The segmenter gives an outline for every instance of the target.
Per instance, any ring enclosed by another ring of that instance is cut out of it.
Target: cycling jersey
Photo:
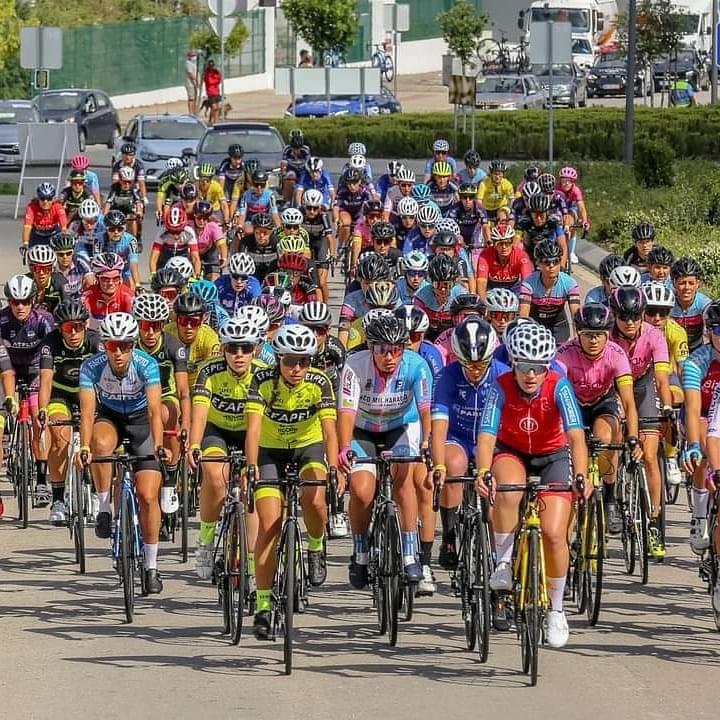
[[[85,178],[85,187],[90,191],[91,195],[99,194],[100,190],[100,187],[98,175],[93,171],[89,170],[84,170]],[[69,179],[68,181],[68,187],[69,185]]]
[[[180,191],[181,187],[176,183],[173,177],[174,171],[165,179],[160,178],[157,193],[157,197],[161,204],[168,205],[180,199]]]
[[[682,366],[682,387],[684,391],[696,391],[701,393],[701,416],[707,417],[715,389],[720,383],[720,356],[710,343],[701,346],[691,354]]]
[[[136,186],[132,186],[127,190],[123,190],[119,182],[112,184],[107,198],[105,203],[110,205],[110,209],[122,211],[127,216],[135,216],[137,205],[142,203],[142,199]]]
[[[91,330],[86,330],[84,341],[78,348],[69,348],[64,341],[60,330],[55,328],[45,339],[40,349],[39,370],[53,370],[52,389],[52,396],[70,394],[76,397],[79,390],[79,381],[80,367],[84,361],[100,352],[102,348],[99,334]]]
[[[248,253],[255,263],[255,276],[261,283],[266,276],[272,273],[277,272],[278,266],[277,241],[271,238],[268,242],[262,245],[258,244],[254,235],[245,235],[240,244],[240,250]]]
[[[430,237],[424,236],[421,232],[419,227],[417,226],[408,231],[403,242],[402,251],[404,255],[406,255],[415,250],[417,250],[428,254],[431,242],[435,235],[434,231]]]
[[[390,215],[393,216],[397,215],[397,204],[402,198],[409,195],[404,195],[398,185],[393,185],[388,188],[383,201],[383,210]]]
[[[458,224],[464,242],[466,247],[471,247],[474,242],[474,236],[477,228],[487,223],[487,213],[476,203],[469,209],[465,209],[461,202],[457,202],[448,212],[447,217],[455,220]]]
[[[91,329],[97,330],[103,318],[110,313],[119,312],[131,313],[134,300],[134,296],[131,290],[125,285],[120,285],[117,289],[114,295],[110,298],[105,297],[101,292],[98,283],[87,289],[83,294],[82,298],[90,314],[90,319],[88,325]]]
[[[323,204],[325,208],[330,208],[331,204],[331,194],[334,188],[330,175],[324,170],[322,170],[318,179],[313,179],[309,173],[305,171],[300,175],[296,185],[296,190],[303,192],[311,189],[315,189],[322,193],[323,199]]]
[[[579,301],[580,296],[578,284],[571,275],[561,271],[551,288],[547,288],[542,280],[540,271],[536,271],[523,281],[520,287],[519,295],[521,304],[530,304],[530,317],[531,317],[550,329],[557,325],[566,321],[564,310],[566,303],[573,301]]]
[[[345,363],[346,353],[345,349],[338,339],[333,336],[327,336],[326,340],[322,348],[313,358],[312,365],[325,372],[333,387],[334,392],[337,394],[339,386],[340,372]]]
[[[678,373],[683,364],[688,357],[689,353],[687,334],[684,328],[671,318],[667,318],[663,330],[664,335],[667,343],[672,372]]]
[[[426,160],[424,171],[424,175],[431,175],[433,165],[438,161],[434,158],[429,158],[431,159]],[[457,161],[452,156],[448,155],[444,161],[449,163],[451,167],[453,175],[457,172]]]
[[[336,205],[340,211],[348,212],[353,222],[357,220],[360,216],[365,203],[372,199],[371,193],[366,189],[361,186],[358,191],[352,192],[346,187],[342,186],[337,192],[336,199]]]
[[[39,201],[35,198],[27,205],[23,223],[25,227],[30,227],[39,235],[50,237],[56,231],[66,228],[68,223],[66,214],[62,204],[58,201],[54,201],[47,210],[41,207]]]
[[[443,217],[447,217],[455,203],[458,202],[457,187],[453,182],[449,182],[444,189],[439,188],[433,178],[427,183],[431,191],[432,198],[439,208]]]
[[[129,279],[131,276],[131,270],[130,265],[139,263],[140,256],[136,237],[125,230],[117,241],[111,241],[109,235],[105,232],[96,238],[96,242],[94,248],[94,254],[111,253],[117,253],[125,262],[122,274],[124,279]]]
[[[172,233],[165,229],[158,234],[151,249],[160,253],[159,267],[161,267],[169,257],[180,255],[188,258],[192,252],[198,252],[198,247],[197,238],[193,229],[189,226],[179,233]]]
[[[506,178],[502,178],[499,184],[495,184],[491,176],[488,176],[479,183],[477,191],[477,197],[486,211],[495,212],[501,208],[505,207],[510,208],[514,194],[514,189],[512,183]]]
[[[298,177],[304,172],[306,162],[311,156],[311,150],[309,146],[303,145],[299,148],[294,148],[290,145],[286,145],[282,152],[281,161],[285,162],[287,166],[287,170]]]
[[[376,368],[371,350],[362,350],[348,357],[341,376],[339,406],[340,413],[349,412],[356,414],[354,427],[371,432],[384,432],[419,421],[420,413],[430,408],[432,388],[432,376],[428,365],[420,355],[410,350],[405,350],[395,371],[389,376],[382,376]]]
[[[33,308],[25,322],[19,322],[12,314],[10,308],[6,307],[0,311],[0,372],[13,370],[18,380],[29,382],[37,379],[39,372],[41,347],[54,328],[53,319],[48,312],[40,308]]]
[[[591,289],[587,294],[584,302],[585,304],[592,303],[600,303],[607,306],[609,303],[609,299],[602,284]]]
[[[468,169],[464,168],[457,172],[456,176],[458,184],[469,184],[478,185],[487,177],[487,173],[483,169],[478,167],[472,176],[469,173]]]
[[[68,295],[79,295],[82,290],[82,283],[84,276],[91,272],[91,268],[89,262],[83,257],[76,257],[68,269],[63,271],[57,270],[62,274],[66,281],[66,291]]]
[[[112,181],[117,182],[119,178],[119,170],[123,167],[130,167],[134,170],[135,176],[135,183],[145,179],[146,175],[143,162],[137,158],[134,158],[132,163],[128,166],[122,159],[115,162],[112,167]],[[87,182],[87,171],[86,173],[86,184]]]
[[[710,298],[703,293],[698,291],[690,305],[687,309],[683,309],[677,301],[671,312],[671,317],[675,319],[686,331],[688,338],[689,351],[693,351],[699,347],[703,342],[704,325],[703,314],[706,306],[711,302]]]
[[[488,247],[482,250],[476,263],[475,270],[475,276],[479,279],[487,279],[487,290],[502,287],[515,290],[519,289],[520,283],[533,273],[533,264],[524,249],[518,245],[514,245],[507,259],[501,259],[495,247]]]
[[[194,227],[197,240],[198,251],[202,257],[210,249],[226,243],[225,233],[217,222],[211,220],[206,222],[203,228],[198,232],[197,226]]]
[[[38,291],[35,300],[35,306],[45,309],[52,314],[60,302],[72,296],[77,291],[77,287],[69,286],[67,280],[63,274],[58,271],[52,271],[47,285],[43,288],[38,287]],[[32,274],[27,272],[26,276],[32,278]]]
[[[637,381],[653,369],[656,371],[670,373],[670,367],[668,349],[663,332],[646,322],[643,322],[638,336],[633,340],[629,340],[621,336],[615,327],[611,333],[611,339],[623,349],[628,357],[632,370],[633,380]]]
[[[222,275],[214,282],[218,290],[218,303],[230,316],[234,315],[238,308],[251,303],[251,301],[260,295],[261,287],[259,282],[256,277],[250,276],[243,291],[238,293],[232,288],[232,280],[230,275]]]
[[[238,211],[244,218],[246,222],[251,222],[255,215],[259,213],[268,213],[274,216],[278,216],[278,212],[273,191],[267,188],[260,193],[256,193],[255,189],[252,188],[244,191],[240,198]]]
[[[159,367],[162,396],[177,395],[177,389],[175,377],[176,373],[187,373],[187,352],[185,346],[175,337],[166,332],[162,332],[158,345],[153,350],[147,349],[139,339],[138,348],[155,359]]]
[[[467,293],[463,285],[456,283],[452,288],[445,303],[440,305],[431,284],[423,285],[416,293],[413,300],[413,304],[423,310],[428,316],[430,324],[430,328],[428,331],[428,337],[431,341],[445,329],[451,327],[452,323],[450,308],[453,299],[459,295]]]
[[[225,193],[223,185],[219,181],[212,179],[209,184],[207,189],[204,194],[199,186],[199,183],[197,188],[198,192],[197,200],[204,200],[210,203],[214,212],[218,212],[221,208],[223,202],[225,202]]]
[[[200,365],[207,360],[220,354],[221,350],[220,342],[217,333],[208,325],[204,323],[200,327],[197,335],[191,346],[184,345],[187,355],[187,368],[190,387],[194,385]],[[166,332],[179,339],[177,323],[173,322],[166,327]]]
[[[535,224],[530,216],[521,216],[516,225],[516,229],[523,232],[523,244],[529,255],[532,255],[535,246],[541,241],[546,239],[550,239],[558,241],[566,235],[561,220],[548,216],[546,222],[539,226]]]
[[[566,191],[559,182],[555,189],[554,194],[562,198],[565,202],[569,210],[577,209],[579,203],[584,201],[583,193],[579,185],[573,182]]]
[[[85,187],[83,187],[78,194],[70,187],[65,187],[60,194],[60,200],[65,210],[68,220],[70,220],[74,218],[80,205],[84,200],[92,197],[90,190]]]
[[[341,322],[350,322],[365,315],[369,309],[365,299],[363,290],[356,290],[345,295],[342,306],[341,305],[340,316]]]
[[[240,195],[245,189],[245,163],[241,160],[239,166],[234,166],[229,156],[221,162],[217,172],[217,178],[223,185],[225,197],[229,201],[237,192],[236,200]]]
[[[400,295],[403,305],[413,304],[415,295],[417,291],[411,290],[405,277],[401,277],[396,280],[396,286]],[[427,280],[423,279],[418,289],[428,284]]]
[[[329,380],[325,374],[314,368],[309,369],[303,381],[293,386],[289,385],[280,375],[276,367],[256,371],[251,381],[246,404],[246,414],[262,414],[262,419],[259,446],[264,448],[285,449],[309,446],[323,441],[322,420],[336,421],[335,397]]]
[[[643,258],[639,255],[636,247],[632,246],[622,255],[626,265],[632,266],[638,269],[642,273],[647,272],[648,266],[647,257]]]
[[[121,416],[127,417],[147,412],[146,388],[160,386],[160,373],[158,363],[146,353],[136,348],[133,352],[126,374],[119,378],[113,370],[105,353],[101,352],[82,363],[79,373],[79,390],[95,390],[98,406]]]
[[[81,256],[89,260],[94,256],[96,244],[104,237],[106,230],[104,223],[104,216],[100,215],[91,230],[87,230],[81,222],[77,221],[71,225],[71,231],[77,233],[77,241],[75,251],[77,256]]]
[[[436,381],[445,364],[445,361],[443,355],[436,345],[430,342],[423,340],[420,345],[418,353],[427,363],[432,375],[433,381],[434,383]]]
[[[550,454],[567,448],[566,433],[572,430],[583,430],[583,423],[580,410],[572,387],[568,379],[550,370],[539,390],[530,397],[521,391],[512,371],[501,375],[489,389],[480,424],[480,433],[492,434],[502,446],[529,456]],[[566,478],[557,477],[556,482],[563,482]]]

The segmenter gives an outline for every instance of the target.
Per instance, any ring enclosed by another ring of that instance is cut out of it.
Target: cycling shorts
[[[59,226],[49,231],[43,231],[32,229],[31,232],[28,247],[33,247],[39,245],[50,245],[50,238],[60,230]]]
[[[64,391],[59,389],[53,388],[51,392],[51,396],[47,408],[47,413],[48,417],[61,415],[66,419],[72,418],[72,409],[79,410],[79,395]]]
[[[244,451],[245,445],[245,431],[229,431],[218,427],[210,423],[207,423],[201,445],[202,456],[205,457],[211,455],[228,455],[231,448],[238,449]]]
[[[259,468],[259,477],[262,482],[279,482],[280,478],[284,475],[286,466],[290,463],[296,463],[299,469],[298,473],[301,477],[304,472],[310,469],[315,469],[327,474],[327,468],[323,443],[315,443],[302,447],[286,449],[260,447],[258,460]],[[280,485],[272,487],[262,487],[256,490],[255,495],[256,501],[266,497],[274,497],[282,499],[283,495]]]
[[[584,425],[592,429],[594,423],[599,417],[608,416],[615,418],[619,421],[623,418],[623,412],[617,396],[614,394],[610,394],[591,405],[580,405]]]
[[[129,442],[129,455],[154,455],[153,441],[147,412],[139,413],[130,416],[121,415],[101,406],[98,410],[95,423],[104,422],[110,424],[116,431],[119,445],[126,438]],[[150,460],[144,460],[133,463],[133,472],[147,470],[160,471],[159,462],[154,458]]]
[[[633,386],[634,394],[639,420],[639,429],[642,431],[658,431],[660,424],[659,416],[661,407],[657,392],[653,373],[650,371],[643,376],[635,380]]]
[[[358,458],[377,457],[383,450],[392,451],[393,455],[407,456],[418,455],[420,451],[420,446],[422,434],[420,422],[416,421],[392,430],[377,432],[367,431],[359,428],[355,429],[351,448]],[[353,466],[353,472],[369,472],[375,475],[375,466],[361,463]]]
[[[311,239],[310,242],[311,256],[317,266],[324,267],[327,265],[328,248],[327,236],[323,236],[318,239]]]
[[[571,480],[570,455],[568,449],[563,449],[550,454],[528,456],[498,442],[495,449],[494,462],[502,458],[512,458],[524,467],[527,475],[540,476],[542,484],[561,484],[567,481],[569,490],[554,490],[542,492],[540,497],[555,496],[564,497],[568,502],[572,502],[572,491],[570,487]]]
[[[446,440],[446,445],[451,444],[458,446],[464,451],[468,459],[474,458],[475,448],[475,443],[458,437],[451,434],[449,434]]]
[[[220,262],[220,255],[217,246],[210,246],[201,256],[202,274],[219,273],[221,269]]]
[[[568,341],[571,335],[571,330],[567,319],[565,310],[563,309],[555,322],[551,325],[546,324],[541,321],[540,322],[552,332],[558,346]]]

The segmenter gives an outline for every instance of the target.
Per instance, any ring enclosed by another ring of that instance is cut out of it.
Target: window
[[[96,97],[97,101],[97,109],[104,109],[109,107],[109,101],[107,97],[103,95],[98,93]]]

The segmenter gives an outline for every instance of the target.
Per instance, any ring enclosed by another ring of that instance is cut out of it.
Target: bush
[[[675,156],[672,148],[663,140],[640,139],[635,145],[633,167],[636,179],[639,184],[649,188],[660,187],[669,187],[673,185],[675,180],[674,167]]]

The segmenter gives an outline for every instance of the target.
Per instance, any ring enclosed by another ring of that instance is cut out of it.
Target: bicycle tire
[[[183,458],[178,465],[178,478],[181,484],[181,505],[180,509],[181,515],[181,563],[187,563],[188,559],[188,523],[190,507],[190,491],[188,486],[189,476],[186,463]]]
[[[132,503],[129,490],[124,490],[121,498],[118,530],[120,534],[119,541],[119,568],[123,589],[124,605],[127,623],[132,623],[134,614],[134,581],[135,565],[134,560],[132,530]]]
[[[389,511],[385,517],[386,533],[386,540],[384,548],[384,556],[382,564],[384,579],[384,589],[383,598],[386,608],[388,641],[391,647],[396,646],[398,634],[398,620],[400,600],[400,574],[404,572],[402,552],[401,538],[397,514],[393,511]]]
[[[28,528],[30,504],[29,500],[31,490],[32,492],[30,477],[30,465],[32,461],[30,456],[29,439],[26,425],[22,424],[20,428],[20,453],[19,478],[18,499],[19,517],[23,529]]]
[[[380,554],[386,543],[385,541],[384,524],[378,516],[375,530],[373,534],[373,542],[370,551],[371,563],[369,569],[372,573],[373,577],[373,600],[375,604],[378,621],[378,635],[384,635],[387,630],[387,609],[384,599],[384,590],[385,582],[382,569]]]
[[[226,553],[224,558],[225,566],[225,574],[229,579],[229,606],[230,632],[232,644],[237,645],[241,639],[245,604],[246,586],[247,550],[245,542],[245,526],[243,512],[237,503],[232,509],[227,534]]]
[[[82,474],[74,465],[71,470],[71,480],[73,497],[70,510],[73,520],[73,538],[75,550],[75,557],[76,561],[79,565],[79,573],[86,574],[85,533],[85,519],[84,486]]]
[[[456,580],[458,584],[458,590],[461,600],[465,633],[466,647],[471,652],[475,650],[478,636],[478,631],[477,627],[478,617],[477,597],[473,590],[474,580],[473,576],[475,551],[475,535],[468,529],[463,529],[458,566],[456,573]]]
[[[382,72],[387,82],[390,83],[393,81],[395,74],[395,70],[393,61],[391,57],[387,54],[385,61]]]
[[[476,537],[474,565],[473,592],[475,599],[477,618],[476,626],[477,630],[477,646],[480,663],[486,663],[489,654],[490,628],[492,620],[491,597],[489,582],[491,572],[490,567],[490,556],[491,550],[488,526],[481,518],[477,518],[475,524],[475,533]]]
[[[588,506],[586,505],[579,508],[577,514],[577,531],[576,535],[577,541],[576,554],[574,566],[573,575],[577,590],[577,609],[579,614],[585,613],[588,606],[588,595],[586,567],[587,565],[587,557],[585,551],[588,533],[587,528],[589,520]]]
[[[605,549],[605,533],[604,516],[602,502],[594,492],[587,503],[588,521],[584,552],[586,564],[585,573],[585,584],[587,596],[586,612],[588,621],[591,626],[595,626],[598,621],[601,606]]]
[[[409,622],[412,620],[414,609],[415,592],[412,586],[408,583],[404,583],[403,587],[403,591],[401,595],[401,606],[404,607],[404,621]]]
[[[667,462],[667,458],[658,454],[661,473],[662,485],[664,489],[664,495],[665,503],[669,505],[675,505],[679,496],[680,484],[673,485],[668,482]]]
[[[632,515],[634,512],[635,494],[628,479],[626,470],[621,468],[621,473],[619,477],[620,486],[620,490],[618,499],[621,505],[623,521],[623,528],[621,534],[621,542],[623,549],[623,558],[627,575],[633,575],[635,571],[637,551],[636,544],[636,539]]]
[[[527,549],[528,553],[528,583],[523,612],[525,616],[525,624],[527,631],[527,649],[529,653],[529,670],[531,686],[536,686],[537,682],[539,645],[542,631],[540,617],[541,613],[539,592],[540,580],[539,555],[540,551],[539,545],[540,539],[537,529],[530,527],[529,532]]]
[[[296,526],[294,522],[288,522],[285,535],[284,560],[284,586],[279,597],[282,606],[284,643],[283,643],[285,674],[290,675],[292,671],[292,650],[293,620],[295,600],[296,578]]]
[[[649,510],[647,506],[647,499],[646,492],[641,484],[640,477],[640,469],[638,468],[637,488],[638,492],[638,511],[636,523],[637,543],[637,552],[640,568],[639,567],[641,584],[647,585],[649,578],[648,526]]]

